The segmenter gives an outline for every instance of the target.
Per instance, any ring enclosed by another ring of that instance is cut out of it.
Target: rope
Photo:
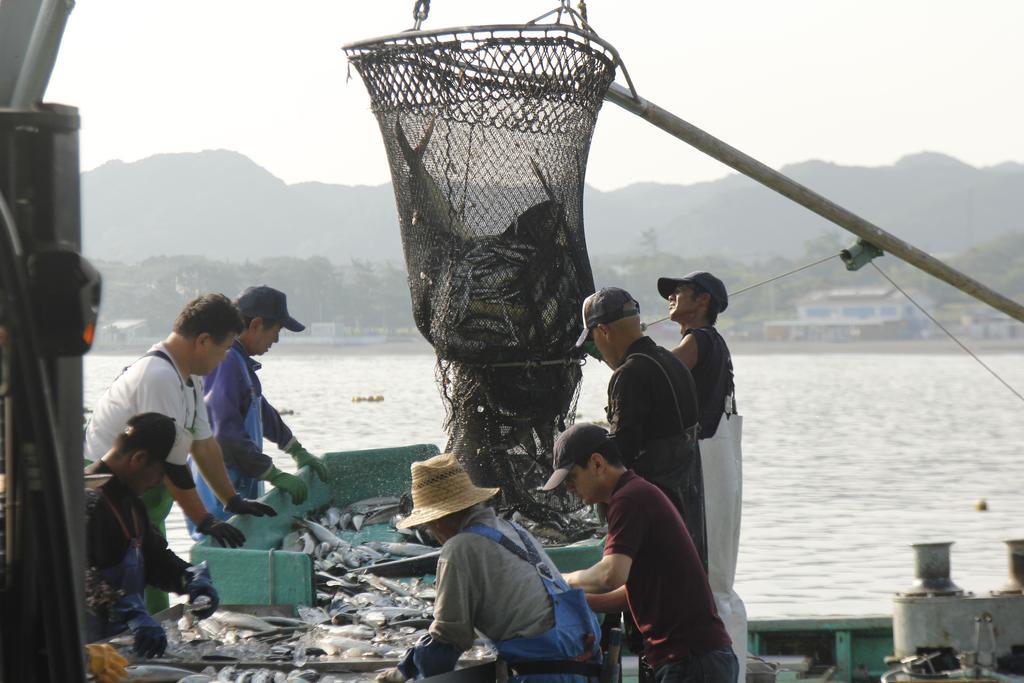
[[[547,366],[579,364],[579,360],[573,357],[553,360],[540,361],[507,362],[486,364],[482,367],[493,368],[507,368],[522,367],[526,368]]]
[[[729,298],[734,296],[794,274],[838,257],[841,253],[837,253],[824,258],[771,278],[736,291],[729,294]]]
[[[274,604],[274,555],[275,549],[271,548],[268,554],[268,604]]]
[[[736,291],[728,293],[728,297],[731,298],[737,295],[802,271],[820,264],[840,256],[841,252],[837,253],[799,267],[768,279],[746,287]],[[668,320],[668,315],[651,323],[642,325],[642,329],[645,330]]]
[[[414,30],[420,30],[422,24],[428,17],[430,9],[430,0],[416,0],[413,13],[415,23],[414,26]]]
[[[1019,399],[1024,403],[1024,396],[1015,389],[997,373],[983,361],[915,300],[891,278],[884,272],[872,261],[871,264],[881,276],[903,295],[920,311],[969,355]]]

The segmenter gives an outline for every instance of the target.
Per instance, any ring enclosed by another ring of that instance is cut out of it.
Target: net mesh
[[[581,327],[581,302],[594,288],[583,231],[583,189],[590,142],[603,97],[614,76],[614,62],[607,50],[573,31],[549,26],[469,29],[450,32],[412,33],[345,48],[367,87],[386,147],[395,192],[415,323],[436,351],[438,381],[447,412],[448,450],[456,454],[479,485],[501,487],[507,503],[536,518],[573,509],[576,499],[536,492],[550,472],[553,437],[572,419],[582,373],[573,345]]]

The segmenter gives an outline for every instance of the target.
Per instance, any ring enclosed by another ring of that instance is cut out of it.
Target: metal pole
[[[1024,322],[1024,306],[1002,295],[974,279],[885,231],[864,219],[669,112],[646,100],[637,96],[618,84],[612,84],[605,98],[635,114],[692,146],[797,203],[868,242],[1020,321]]]

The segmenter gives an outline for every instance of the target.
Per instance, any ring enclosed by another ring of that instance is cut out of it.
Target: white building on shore
[[[764,339],[771,341],[819,341],[830,342],[921,339],[931,336],[932,322],[899,291],[891,287],[873,288],[847,288],[815,291],[799,300],[797,306],[797,317],[793,320],[773,320],[764,322]],[[911,296],[929,311],[933,308],[933,301],[924,294],[911,292]]]

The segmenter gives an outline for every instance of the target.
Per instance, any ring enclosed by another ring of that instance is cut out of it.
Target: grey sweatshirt
[[[474,628],[492,640],[537,636],[554,626],[553,608],[536,569],[495,542],[478,534],[461,532],[444,543],[438,563],[434,621],[428,630],[434,638],[464,650],[469,649],[476,637]],[[506,522],[497,518],[493,509],[481,504],[472,509],[461,528],[474,524],[481,524],[497,529],[522,549],[523,545],[515,530]],[[532,542],[543,560],[557,576],[558,571],[537,541],[531,537]]]

